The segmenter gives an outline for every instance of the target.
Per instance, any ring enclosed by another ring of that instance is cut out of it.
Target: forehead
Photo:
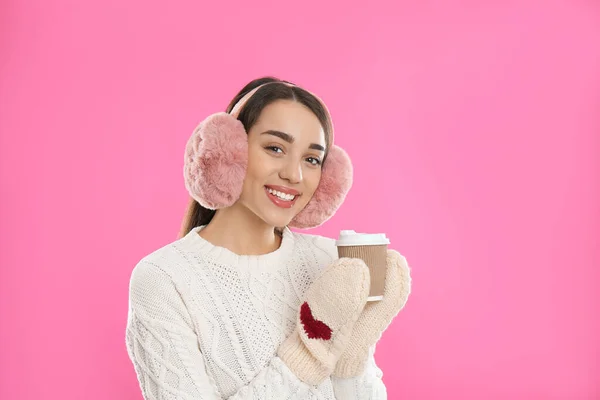
[[[325,146],[325,137],[323,128],[317,116],[307,107],[299,102],[288,100],[279,100],[270,104],[263,109],[257,121],[254,125],[251,131],[263,132],[267,130],[278,130],[289,134],[295,137],[297,142],[302,143],[316,143]]]

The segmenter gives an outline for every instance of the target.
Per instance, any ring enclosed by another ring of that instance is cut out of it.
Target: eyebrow
[[[269,130],[265,131],[260,134],[267,134],[275,136],[280,138],[289,143],[294,143],[295,139],[295,137],[291,135],[281,131],[273,130]],[[314,143],[311,143],[308,148],[318,150],[325,152],[325,148],[322,145]]]

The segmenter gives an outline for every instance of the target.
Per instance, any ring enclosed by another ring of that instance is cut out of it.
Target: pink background
[[[0,5],[0,399],[142,399],[124,341],[129,275],[141,257],[176,238],[187,200],[182,178],[183,147],[196,124],[210,113],[220,111],[247,81],[269,73],[296,82],[321,95],[332,109],[339,143],[354,158],[355,187],[335,217],[313,233],[335,236],[339,229],[388,232],[394,247],[405,254],[413,268],[414,288],[407,306],[381,339],[376,358],[383,371],[390,399],[599,399],[599,275],[600,169],[600,7],[593,1],[465,1],[459,2],[371,1],[354,8],[346,2],[181,2],[170,5],[142,1],[9,1]]]

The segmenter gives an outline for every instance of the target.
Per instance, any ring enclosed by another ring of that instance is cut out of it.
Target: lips
[[[265,187],[287,194],[295,196],[299,196],[301,193],[297,190],[281,186],[275,185],[265,185]]]
[[[270,193],[267,186],[266,185],[264,189],[267,196],[271,201],[274,204],[278,207],[287,209],[292,208],[299,197],[300,196],[295,196],[293,200],[284,200],[280,198],[274,194]]]

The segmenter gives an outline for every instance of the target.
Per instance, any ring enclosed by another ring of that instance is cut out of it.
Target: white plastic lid
[[[345,246],[368,245],[386,245],[391,243],[384,233],[372,234],[358,233],[353,230],[342,230],[337,241],[336,242],[336,246]]]

